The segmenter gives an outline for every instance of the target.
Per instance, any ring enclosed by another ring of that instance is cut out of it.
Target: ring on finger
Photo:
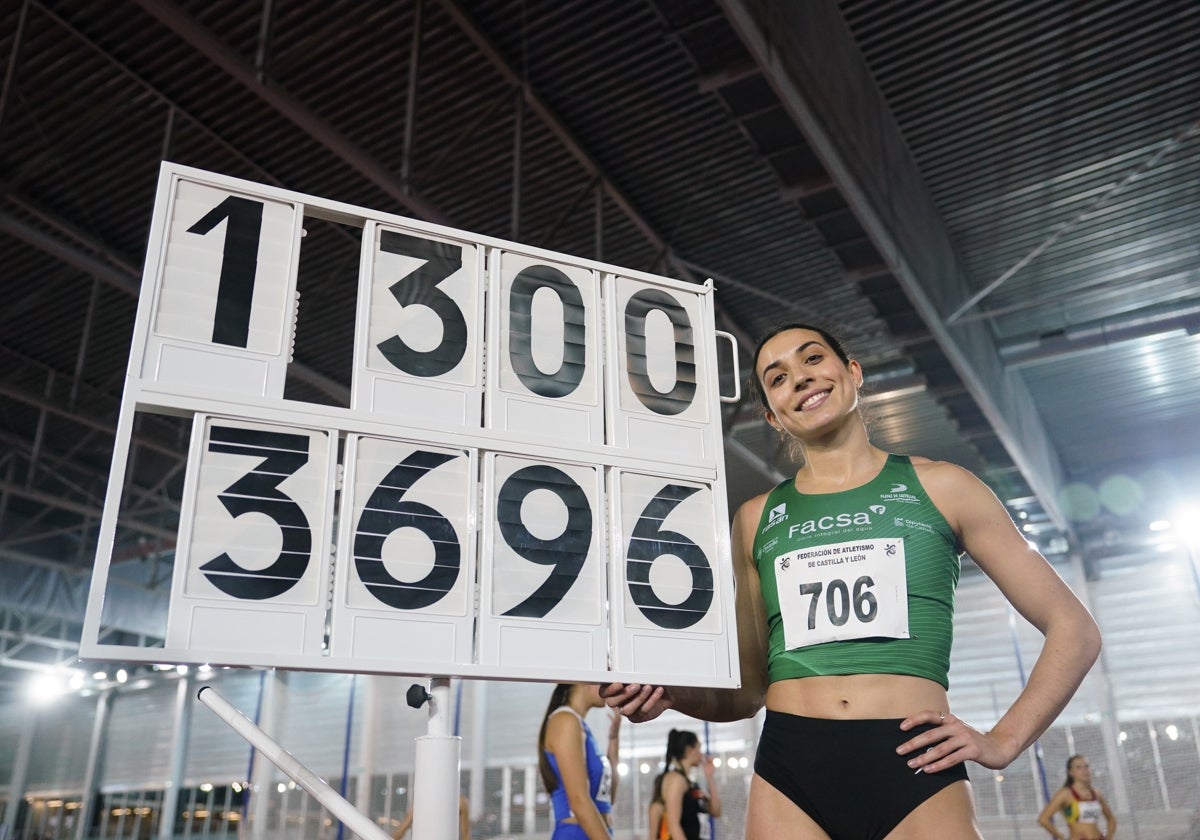
[[[940,724],[944,724],[945,720],[945,713],[943,712],[939,712],[939,722]]]

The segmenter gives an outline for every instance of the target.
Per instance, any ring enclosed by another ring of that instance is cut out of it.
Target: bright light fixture
[[[66,688],[60,675],[52,673],[39,673],[34,676],[28,687],[29,695],[33,702],[40,705],[50,702],[65,693]]]

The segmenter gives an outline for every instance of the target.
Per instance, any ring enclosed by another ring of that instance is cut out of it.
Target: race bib
[[[607,756],[600,756],[600,760],[603,768],[601,778],[594,799],[597,803],[606,803],[611,806],[612,799],[611,795],[612,787],[612,768]]]
[[[821,643],[874,637],[909,638],[904,545],[903,538],[861,540],[806,548],[776,557],[774,563],[777,588],[787,650]]]

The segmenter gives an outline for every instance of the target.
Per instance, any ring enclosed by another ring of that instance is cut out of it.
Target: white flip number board
[[[81,652],[82,658],[548,681],[633,681],[729,687],[739,684],[719,400],[716,333],[711,283],[697,285],[171,164],[162,164]],[[148,414],[183,416],[192,425],[162,642],[139,647],[102,641],[135,419]],[[363,231],[358,269],[344,278],[344,294],[355,296],[355,323],[342,338],[354,360],[347,405],[333,406],[283,398],[295,340],[307,328],[296,280],[306,224],[353,224]]]

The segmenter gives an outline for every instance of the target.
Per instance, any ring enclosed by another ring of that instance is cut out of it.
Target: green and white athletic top
[[[960,552],[955,534],[922,487],[909,457],[891,454],[881,472],[867,484],[851,490],[815,495],[800,494],[790,478],[769,493],[752,546],[769,627],[768,669],[770,682],[808,676],[888,673],[924,677],[947,687],[955,591],[960,575]]]

